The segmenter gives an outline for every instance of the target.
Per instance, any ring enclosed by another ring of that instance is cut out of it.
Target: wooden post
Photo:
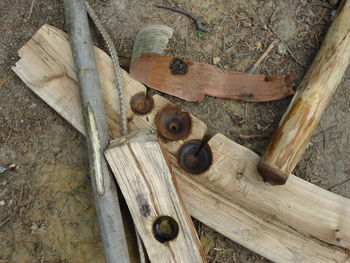
[[[314,61],[289,106],[286,113],[283,117],[258,165],[258,169],[263,178],[273,184],[284,184],[301,157],[306,148],[307,144],[327,105],[334,92],[340,83],[343,75],[349,64],[350,60],[350,0],[343,1],[322,45]]]
[[[97,214],[100,225],[100,230],[104,248],[106,263],[114,263],[118,262],[125,263],[130,262],[125,235],[115,182],[109,172],[107,164],[103,156],[103,150],[107,147],[109,139],[107,122],[100,87],[100,80],[91,39],[85,3],[80,0],[64,0],[67,23],[70,33],[70,40],[78,79],[80,88],[81,108],[84,119],[89,156],[90,169],[90,173],[94,195]]]
[[[150,259],[152,263],[163,262],[161,263],[191,262],[195,263],[206,262],[204,253],[201,247],[190,217],[180,196],[175,179],[170,172],[155,134],[150,131],[137,131],[129,135],[116,140],[105,153],[106,157],[124,196],[133,218],[136,227],[143,241]]]

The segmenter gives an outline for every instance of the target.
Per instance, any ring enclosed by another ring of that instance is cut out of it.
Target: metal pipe
[[[109,139],[108,132],[108,127],[100,87],[100,80],[93,49],[87,15],[86,4],[81,0],[64,0],[64,4],[66,17],[66,21],[69,31],[72,52],[75,63],[76,71],[80,87],[80,93],[82,110],[86,130],[90,168],[90,173],[96,208],[105,255],[105,259],[107,263],[129,263],[130,261],[124,229],[115,182],[111,175],[102,151],[108,146]]]

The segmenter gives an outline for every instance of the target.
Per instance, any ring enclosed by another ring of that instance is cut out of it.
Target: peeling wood
[[[143,54],[132,63],[130,70],[130,75],[137,80],[146,85],[152,88],[188,101],[202,101],[206,95],[223,98],[228,98],[245,101],[256,102],[265,102],[280,99],[293,94],[294,82],[291,76],[287,75],[273,75],[251,74],[233,71],[226,71],[212,65],[197,62],[185,59],[181,59],[188,67],[188,72],[185,74],[172,74],[170,66],[174,58],[164,56],[156,54]]]

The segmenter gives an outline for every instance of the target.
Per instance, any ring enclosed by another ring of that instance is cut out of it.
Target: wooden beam
[[[128,205],[136,227],[142,239],[151,262],[157,263],[162,263],[191,262],[195,263],[206,262],[204,252],[201,246],[189,215],[178,190],[177,184],[175,178],[170,172],[167,164],[165,160],[156,135],[146,130],[141,131],[137,131],[125,137],[117,139],[110,148],[106,151],[105,155]]]
[[[349,228],[347,222],[349,217],[350,201],[304,181],[292,175],[287,184],[276,188],[266,184],[260,180],[255,167],[259,157],[249,150],[220,135],[216,135],[209,142],[213,152],[214,162],[207,173],[197,176],[188,175],[178,167],[175,154],[184,141],[166,142],[164,146],[176,177],[182,195],[191,215],[224,235],[275,262],[350,262],[349,250],[319,241],[324,240],[349,248]],[[13,69],[30,88],[74,126],[84,133],[79,105],[75,75],[71,67],[72,61],[67,35],[54,27],[44,25],[19,52],[21,58]],[[113,84],[113,73],[110,58],[102,51],[96,48],[95,52],[100,72],[102,86],[110,128],[114,136],[118,136],[118,106]],[[133,113],[128,105],[129,126],[130,130],[153,128],[156,114],[163,107],[171,103],[158,95],[153,97],[155,106],[149,114],[141,116]],[[202,139],[206,131],[206,125],[192,115],[192,133],[184,140]],[[125,91],[129,101],[133,94],[145,90],[144,86],[129,77],[124,71]],[[227,144],[223,150],[230,152],[222,154],[219,148]],[[310,230],[310,220],[314,226]],[[318,219],[318,225],[314,224]]]

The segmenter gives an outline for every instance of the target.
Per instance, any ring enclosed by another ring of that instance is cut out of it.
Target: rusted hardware
[[[158,113],[156,117],[155,124],[157,128],[158,133],[163,137],[169,140],[175,141],[176,140],[184,139],[190,134],[191,130],[192,123],[190,115],[186,112],[184,112],[178,107],[174,105],[170,105],[165,107]]]
[[[200,140],[192,140],[182,145],[177,154],[177,157],[179,165],[183,170],[191,174],[200,174],[204,172],[211,166],[212,162],[212,153],[210,148],[208,144]]]
[[[204,32],[208,32],[209,31],[208,27],[208,23],[200,18],[185,10],[178,7],[165,6],[163,5],[156,4],[155,6],[166,9],[174,11],[187,16],[190,18],[195,22],[197,30]]]
[[[153,109],[154,105],[154,101],[152,97],[147,95],[145,92],[140,92],[136,94],[131,98],[130,103],[132,111],[136,114],[142,115],[147,114]]]
[[[174,58],[170,63],[170,69],[172,74],[177,75],[184,75],[188,73],[188,64],[183,60],[179,58]]]
[[[167,216],[161,216],[154,222],[153,227],[154,236],[159,242],[164,243],[173,240],[177,237],[179,230],[179,226],[175,219],[171,217]]]

